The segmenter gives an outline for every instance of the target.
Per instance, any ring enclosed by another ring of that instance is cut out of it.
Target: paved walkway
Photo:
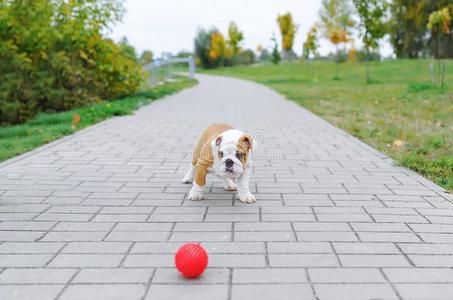
[[[200,85],[145,107],[132,116],[114,118],[0,165],[0,299],[198,299],[214,300],[233,299],[451,299],[453,294],[453,199],[431,183],[408,171],[393,166],[387,158],[267,88],[250,82],[199,75]],[[253,134],[260,143],[256,156],[251,188],[256,192],[257,204],[246,205],[234,200],[234,193],[223,191],[219,179],[210,178],[208,200],[195,202],[184,200],[191,186],[180,183],[189,161],[192,148],[202,129],[213,122],[229,122]],[[209,253],[209,268],[200,279],[191,281],[181,279],[173,267],[173,253],[184,241],[201,241]]]

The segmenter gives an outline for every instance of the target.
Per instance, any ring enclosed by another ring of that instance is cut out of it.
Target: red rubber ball
[[[187,243],[180,247],[177,251],[175,257],[175,265],[178,270],[181,274],[187,278],[195,278],[199,276],[203,273],[206,268],[208,264],[208,257],[207,253],[203,247],[198,244],[192,243]]]

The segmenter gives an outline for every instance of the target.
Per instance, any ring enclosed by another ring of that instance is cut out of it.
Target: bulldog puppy
[[[227,124],[213,124],[206,129],[202,134],[194,150],[191,166],[181,182],[186,183],[194,183],[187,199],[194,200],[199,200],[203,199],[203,190],[206,183],[206,177],[208,172],[213,172],[223,179],[224,189],[228,191],[232,191],[237,190],[240,201],[247,203],[253,203],[256,201],[254,195],[250,192],[249,187],[251,152],[254,144],[251,136],[240,131]]]

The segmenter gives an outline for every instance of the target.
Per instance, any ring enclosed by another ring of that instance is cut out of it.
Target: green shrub
[[[233,59],[235,65],[246,65],[253,64],[255,61],[256,56],[252,49],[245,49],[247,50],[240,51],[237,56]]]
[[[98,0],[61,1],[43,0],[12,0],[0,2],[0,123],[20,123],[30,118],[40,111],[61,111],[106,99],[121,97],[136,91],[142,82],[144,74],[135,57],[135,53],[125,42],[117,44],[101,34],[114,22],[120,20],[123,8],[120,1]]]
[[[216,29],[212,29],[209,31],[203,30],[205,29],[200,29],[197,34],[194,41],[195,47],[195,53],[197,61],[197,64],[202,66],[205,68],[211,68],[213,67],[211,61],[209,57],[209,53],[211,42],[211,36],[214,31],[216,31]]]

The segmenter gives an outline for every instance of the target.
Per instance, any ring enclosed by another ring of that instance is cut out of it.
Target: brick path
[[[393,166],[387,158],[267,88],[245,81],[200,75],[200,85],[145,107],[134,116],[114,118],[0,165],[0,299],[205,299],[210,300],[235,299],[451,299],[453,294],[453,199],[433,184],[410,172]],[[257,152],[251,188],[256,192],[257,204],[245,205],[233,200],[235,194],[223,191],[219,180],[211,177],[206,201],[192,202],[184,199],[191,186],[180,183],[189,161],[191,149],[202,129],[212,122],[229,122],[252,133],[261,143]],[[200,279],[188,282],[180,278],[173,267],[173,252],[185,241],[201,241],[210,254],[209,268]]]

